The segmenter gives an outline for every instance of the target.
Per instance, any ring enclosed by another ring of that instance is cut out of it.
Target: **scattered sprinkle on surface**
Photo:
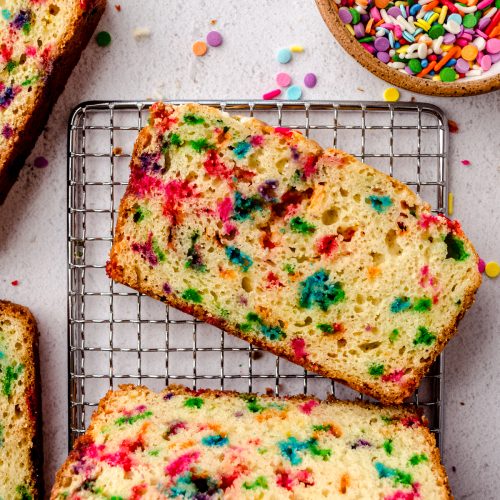
[[[106,31],[100,31],[96,36],[96,41],[99,47],[104,47],[108,46],[111,42],[111,34]]]
[[[292,54],[290,49],[286,48],[283,48],[278,51],[277,55],[277,59],[279,63],[284,64],[289,63],[292,57]]]
[[[147,38],[151,36],[151,32],[149,28],[143,27],[138,27],[133,30],[133,35],[134,39],[138,40],[143,38]]]
[[[304,77],[304,85],[308,88],[313,88],[316,86],[317,82],[317,78],[315,74],[313,73],[307,73]]]
[[[291,76],[287,73],[285,72],[281,72],[276,75],[276,81],[279,86],[283,87],[287,87],[291,84],[292,80]]]
[[[304,50],[303,46],[299,45],[292,45],[290,48],[291,51],[296,53],[300,53],[304,51]]]
[[[47,167],[49,163],[47,159],[46,158],[42,156],[39,156],[34,159],[34,166],[37,168],[45,168]]]
[[[452,133],[457,133],[459,132],[459,128],[457,123],[453,120],[448,120],[448,124],[449,132]]]
[[[299,100],[302,96],[302,90],[300,86],[296,85],[291,85],[287,90],[287,98],[291,100]]]
[[[462,160],[461,163],[465,166],[470,166],[471,164],[472,163],[468,160]]]
[[[271,100],[277,97],[281,94],[281,90],[280,89],[277,89],[273,90],[263,94],[262,98],[265,100]]]
[[[223,39],[221,34],[217,31],[213,30],[208,33],[206,37],[206,41],[208,45],[212,47],[216,47],[220,46],[223,42]]]
[[[489,261],[485,266],[485,271],[486,275],[490,278],[495,278],[499,276],[500,274],[500,264],[494,261]]]
[[[486,264],[484,260],[480,258],[478,262],[478,269],[480,273],[484,273],[485,271]]]
[[[196,41],[192,46],[192,50],[195,55],[199,57],[204,56],[207,52],[207,46],[205,42],[201,41]]]
[[[385,89],[383,96],[384,100],[388,102],[396,102],[398,101],[400,97],[400,93],[397,89],[393,87],[388,87],[390,88]]]
[[[19,281],[17,280],[13,280],[11,283],[12,286],[17,286],[19,285]]]
[[[121,12],[121,5],[119,4],[115,4],[114,6],[116,11]]]
[[[453,215],[454,211],[454,196],[452,192],[449,192],[448,195],[448,213],[450,216]]]

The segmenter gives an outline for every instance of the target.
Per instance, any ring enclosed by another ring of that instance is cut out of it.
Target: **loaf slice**
[[[80,438],[57,475],[51,496],[52,500],[97,498],[146,499],[182,498],[201,499],[317,499],[321,498],[405,500],[432,500],[452,498],[434,437],[425,425],[425,419],[406,407],[382,407],[361,403],[330,401],[324,402],[305,396],[282,398],[206,390],[197,392],[171,385],[158,395],[146,388],[129,385],[109,393],[100,403],[84,436]]]
[[[40,391],[38,372],[38,336],[35,320],[27,308],[5,301],[0,301],[0,479],[0,498],[7,500],[43,499],[41,469],[42,459],[40,407],[39,403]]]
[[[64,87],[65,83],[88,41],[105,7],[105,0],[57,0],[45,1],[23,0],[8,0],[0,2],[0,202],[4,200],[20,169],[35,143],[47,120],[50,110]]]
[[[161,300],[241,338],[321,374],[339,380],[386,403],[399,402],[410,396],[456,329],[457,323],[471,303],[480,282],[477,254],[457,223],[431,213],[430,208],[403,184],[337,150],[322,150],[316,143],[289,129],[270,127],[254,119],[232,117],[213,108],[192,104],[175,107],[159,103],[152,107],[150,125],[141,130],[133,154],[129,184],[121,205],[107,272],[115,280]]]

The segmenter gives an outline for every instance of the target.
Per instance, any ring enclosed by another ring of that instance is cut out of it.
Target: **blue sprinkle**
[[[245,157],[249,151],[251,147],[251,144],[245,141],[241,141],[236,144],[233,151],[237,158],[241,159]]]
[[[423,28],[417,28],[413,34],[414,37],[415,35],[415,37],[419,34],[423,32]]]
[[[1,14],[2,12],[2,16],[5,20],[9,20],[11,16],[11,14],[9,10],[7,9],[2,9]]]
[[[216,435],[211,435],[203,437],[201,441],[203,445],[211,447],[221,447],[228,444],[229,442],[228,438],[226,436]]]
[[[299,284],[300,297],[299,304],[301,308],[310,308],[316,305],[323,311],[327,311],[330,305],[334,305],[345,299],[345,293],[340,282],[334,282],[329,279],[329,273],[323,269],[320,269]]]
[[[416,41],[415,40],[414,36],[408,32],[406,31],[403,32],[403,36],[407,41],[412,42]]]
[[[389,41],[391,47],[394,48],[394,36],[392,32],[393,31],[389,31],[388,37]]]
[[[287,90],[287,99],[294,100],[299,100],[302,96],[302,90],[300,86],[296,85],[291,85]]]
[[[375,462],[375,464],[374,465],[378,473],[380,479],[381,478],[387,478],[395,476],[395,470],[386,466],[383,464],[379,462]]]
[[[366,202],[371,204],[372,208],[379,213],[385,212],[393,203],[390,197],[386,196],[371,195],[365,199]]]
[[[401,46],[400,42],[395,42],[394,47],[396,49],[400,48]]]
[[[403,17],[404,18],[406,19],[407,18],[407,14],[405,6],[401,4],[400,7],[401,12]]]
[[[291,50],[287,48],[283,48],[278,51],[277,55],[277,59],[281,64],[285,64],[289,62],[291,60],[292,56]]]
[[[445,65],[445,67],[451,67],[455,66],[455,65],[457,61],[457,60],[453,58],[449,60]]]
[[[422,7],[423,6],[417,3],[410,7],[410,15],[414,16],[419,12]]]
[[[427,59],[423,59],[425,60],[421,60],[421,64],[422,68],[426,68],[427,67],[429,63]]]
[[[392,313],[397,313],[405,311],[411,308],[411,302],[409,298],[405,297],[398,297],[390,304],[390,309]]]
[[[232,263],[240,266],[245,273],[252,266],[253,262],[251,258],[246,254],[237,248],[233,246],[227,246],[225,249],[225,253],[227,257]]]
[[[308,443],[303,441],[299,441],[294,437],[289,437],[286,441],[282,441],[278,442],[281,454],[290,461],[291,464],[295,466],[302,463],[302,459],[297,452],[304,450],[308,448]]]
[[[424,20],[427,21],[428,21],[430,17],[432,17],[433,14],[434,16],[434,11],[429,11],[431,12],[427,12],[424,16]]]

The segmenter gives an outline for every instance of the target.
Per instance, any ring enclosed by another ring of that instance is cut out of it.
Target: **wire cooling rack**
[[[68,133],[68,336],[69,362],[69,445],[83,433],[100,398],[110,389],[123,383],[144,384],[158,391],[169,383],[180,383],[195,388],[214,388],[282,394],[304,392],[324,397],[330,393],[343,400],[363,397],[340,384],[311,373],[285,360],[260,350],[213,327],[200,322],[181,312],[114,282],[106,276],[105,265],[110,247],[119,204],[127,184],[130,158],[137,133],[147,121],[150,102],[89,102],[80,104],[71,115]],[[340,147],[375,167],[406,182],[438,212],[447,212],[447,120],[436,106],[416,103],[331,102],[203,101],[208,104],[239,115],[254,116],[272,124],[299,130],[325,147]],[[411,401],[423,408],[441,445],[443,357],[435,364]]]

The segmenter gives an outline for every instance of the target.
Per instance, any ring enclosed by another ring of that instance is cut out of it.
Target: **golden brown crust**
[[[36,93],[31,110],[25,110],[22,122],[14,139],[0,155],[0,205],[4,201],[10,189],[18,177],[19,172],[34,146],[48,119],[50,112],[58,97],[65,87],[68,78],[78,61],[83,50],[87,44],[106,6],[106,0],[90,0],[88,9],[86,14],[75,13],[75,20],[60,45],[59,53],[53,62],[53,68],[44,85],[37,88]]]
[[[453,500],[446,472],[442,464],[434,436],[425,424],[425,419],[410,406],[398,405],[383,406],[377,403],[371,403],[363,401],[340,401],[331,396],[323,401],[316,397],[304,394],[283,396],[279,397],[266,394],[251,394],[263,399],[277,399],[289,401],[303,401],[313,399],[327,405],[333,404],[348,407],[361,407],[376,411],[383,409],[393,412],[398,418],[409,417],[416,417],[423,424],[420,429],[432,451],[430,458],[435,473],[446,490],[446,495],[443,499]],[[81,451],[93,442],[91,435],[94,427],[100,414],[106,413],[108,406],[112,406],[114,398],[119,398],[133,391],[137,393],[147,395],[156,393],[145,386],[135,386],[131,384],[123,384],[115,391],[110,390],[101,400],[96,411],[93,415],[89,426],[85,434],[78,438],[73,449],[57,474],[51,496],[51,500],[56,500],[55,490],[70,472],[70,467],[80,456]],[[193,390],[181,385],[173,384],[163,388],[160,394],[173,393],[177,395],[205,395],[216,398],[227,397],[240,397],[241,393],[234,391],[223,391],[211,389],[205,389]]]
[[[201,305],[191,304],[179,297],[172,294],[159,294],[150,285],[139,280],[136,274],[125,271],[119,264],[120,245],[124,237],[123,229],[126,219],[124,215],[128,207],[130,191],[128,187],[119,206],[119,215],[109,259],[106,268],[108,276],[116,281],[133,288],[144,294],[151,296],[200,320],[215,326],[260,348],[271,352],[320,375],[333,379],[358,391],[373,397],[386,404],[401,403],[407,398],[411,396],[446,344],[456,333],[459,321],[473,302],[475,293],[481,282],[481,275],[477,273],[475,281],[469,286],[459,313],[439,335],[430,356],[414,371],[413,379],[404,386],[390,387],[384,390],[369,386],[361,378],[347,377],[340,371],[327,369],[305,358],[297,358],[291,348],[286,349],[279,345],[271,344],[237,329],[234,325],[222,318],[215,317],[205,310]],[[373,171],[382,176],[396,189],[405,192],[407,197],[426,210],[430,210],[430,206],[424,202],[405,184],[396,179],[381,172],[368,165],[361,163],[354,157],[340,150],[326,149],[318,162],[328,163],[332,157],[342,158],[343,162],[331,161],[331,168],[343,169],[356,165]],[[148,126],[141,130],[135,143],[131,163],[131,170],[140,153],[150,142],[151,134]],[[465,235],[461,234],[473,250],[476,263],[480,259]],[[254,119],[254,126],[272,129],[272,128]]]
[[[26,378],[25,393],[29,407],[30,415],[28,428],[29,436],[32,436],[31,463],[31,477],[34,484],[36,485],[37,493],[36,499],[44,497],[43,478],[43,456],[42,433],[41,404],[41,391],[38,346],[39,336],[35,318],[28,308],[4,300],[0,300],[0,318],[8,317],[17,319],[23,323],[24,327],[24,334],[23,341],[28,355],[21,359],[25,367]]]

